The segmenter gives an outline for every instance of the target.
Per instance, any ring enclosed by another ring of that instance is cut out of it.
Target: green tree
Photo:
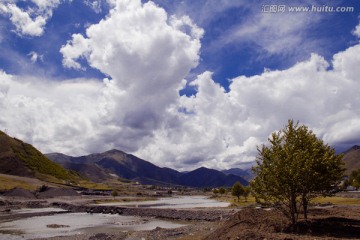
[[[246,203],[248,198],[248,197],[250,194],[251,190],[249,186],[245,187],[243,189],[243,193]]]
[[[114,200],[117,195],[118,197],[118,192],[115,190],[113,190],[111,194],[113,196]]]
[[[218,189],[213,189],[213,194],[214,192],[215,196],[219,193]]]
[[[221,195],[225,194],[226,191],[225,188],[221,187],[219,190],[219,192]]]
[[[273,133],[269,141],[270,145],[258,147],[257,165],[253,169],[256,176],[251,185],[253,192],[257,201],[264,204],[271,204],[275,205],[290,219],[292,224],[296,224],[301,207],[303,208],[304,217],[307,218],[308,203],[317,196],[329,196],[333,194],[333,190],[341,180],[343,176],[342,155],[336,155],[335,150],[316,137],[317,136],[304,125],[294,124],[293,120],[289,120],[287,126],[283,129],[277,132]]]
[[[242,184],[238,182],[236,182],[233,186],[231,190],[231,192],[232,196],[236,196],[238,200],[239,203],[240,196],[244,193],[244,188]]]
[[[350,185],[356,188],[356,189],[360,188],[360,169],[356,170],[355,170],[351,172],[349,181]]]

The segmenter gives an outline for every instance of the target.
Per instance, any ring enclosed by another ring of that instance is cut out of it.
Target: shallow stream
[[[151,230],[157,227],[166,228],[177,228],[186,225],[151,218],[128,216],[105,214],[73,213],[63,213],[61,214],[57,214],[45,216],[37,216],[4,222],[0,222],[0,240],[15,239],[20,239],[45,238],[59,236],[72,235],[84,233],[91,231],[91,229],[96,228],[106,229],[106,231],[110,231],[114,230],[119,231],[138,231]],[[59,212],[63,209],[51,209],[43,208],[45,209],[27,210],[29,209],[20,210],[11,214],[35,212]]]
[[[140,201],[126,202],[115,202],[98,204],[98,205],[109,206],[123,206],[149,208],[169,208],[173,209],[196,208],[200,208],[223,207],[228,207],[230,204],[226,202],[222,202],[212,199],[207,198],[209,197],[203,196],[178,196],[180,197],[162,198],[152,201],[146,201],[138,202]]]
[[[141,217],[105,214],[75,213],[68,213],[64,210],[59,208],[43,208],[39,209],[25,209],[13,210],[9,213],[1,213],[4,217],[6,214],[19,215],[24,214],[24,217],[16,218],[16,220],[2,221],[0,216],[0,240],[43,238],[88,233],[97,229],[101,229],[107,232],[116,231],[138,231],[151,230],[157,227],[166,228],[177,228],[185,225],[169,221],[165,221],[146,217]],[[100,204],[100,205],[117,206],[123,206],[145,208],[187,209],[196,208],[227,207],[230,203],[221,202],[211,199],[205,196],[179,196],[181,197],[161,198],[154,201],[132,202],[116,202]],[[39,213],[50,213],[46,215],[29,217],[29,214],[41,214]]]

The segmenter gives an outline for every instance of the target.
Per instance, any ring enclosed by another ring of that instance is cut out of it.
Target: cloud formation
[[[335,55],[331,63],[325,61],[323,57],[314,54],[306,61],[300,62],[287,70],[279,71],[265,71],[263,74],[249,77],[241,76],[232,80],[229,92],[225,92],[222,87],[214,83],[209,72],[200,75],[192,84],[197,86],[197,96],[190,97],[182,96],[172,110],[172,117],[164,124],[164,128],[156,132],[154,142],[139,150],[139,155],[146,156],[154,156],[162,162],[166,159],[169,166],[187,167],[192,165],[214,167],[222,169],[234,166],[247,166],[249,162],[253,161],[256,154],[256,146],[266,142],[269,135],[274,131],[283,128],[289,118],[307,125],[322,139],[333,146],[352,145],[357,143],[360,130],[360,112],[356,104],[360,99],[357,93],[360,83],[357,77],[360,73],[356,65],[360,64],[360,45],[355,45]],[[181,124],[173,128],[169,128],[174,118]]]
[[[60,0],[31,0],[36,7],[24,9],[20,8],[14,3],[0,3],[0,14],[8,15],[12,23],[16,28],[15,32],[20,35],[31,36],[40,36],[44,34],[44,29],[48,19],[51,18],[53,9],[57,7],[60,3]]]
[[[187,83],[184,79],[199,62],[202,32],[187,16],[180,17],[170,16],[161,8],[151,2],[143,4],[139,1],[112,0],[110,13],[97,24],[88,27],[85,34],[74,33],[61,49],[64,67],[81,71],[91,67],[97,69],[108,77],[102,81],[91,79],[76,79],[60,81],[13,75],[0,71],[0,126],[7,129],[10,135],[23,139],[33,144],[44,152],[60,152],[72,155],[88,154],[116,148],[132,153],[162,166],[173,167],[183,171],[202,166],[223,169],[233,167],[250,166],[256,154],[256,146],[266,142],[268,136],[274,131],[281,129],[290,117],[307,125],[326,142],[336,146],[355,144],[360,133],[359,83],[360,43],[352,46],[334,55],[332,61],[326,61],[322,56],[315,54],[285,70],[266,70],[261,74],[249,77],[241,76],[232,79],[228,91],[213,81],[211,72],[205,71],[189,84],[198,91],[194,96],[179,96],[178,91]],[[28,57],[35,58],[35,52]]]
[[[90,66],[98,69],[110,77],[101,83],[94,84],[83,79],[73,82],[65,82],[58,85],[54,82],[40,81],[32,83],[32,79],[23,79],[21,84],[29,86],[24,94],[19,87],[18,78],[3,73],[4,83],[4,98],[3,102],[7,107],[7,116],[24,114],[18,117],[19,121],[25,121],[24,129],[16,129],[17,122],[7,122],[5,118],[7,129],[13,129],[23,137],[31,142],[41,143],[45,138],[52,139],[55,143],[41,148],[45,151],[53,151],[72,152],[76,154],[83,154],[89,152],[104,151],[114,147],[128,151],[134,151],[151,139],[154,130],[160,126],[163,118],[167,113],[168,106],[176,102],[178,97],[178,91],[184,82],[184,78],[192,68],[198,64],[202,30],[196,27],[188,17],[178,18],[167,16],[166,12],[151,2],[142,5],[140,1],[117,1],[107,17],[98,24],[93,25],[88,28],[85,36],[74,34],[67,44],[62,47],[61,52],[64,57],[63,63],[65,67],[80,69],[85,67],[78,62],[79,58],[85,59]],[[47,134],[39,133],[44,138],[40,140],[30,136],[39,131],[43,132],[43,128],[50,129]],[[69,139],[71,135],[76,136],[81,133],[81,141],[69,148],[74,143]],[[39,120],[31,116],[34,112],[38,112]],[[49,91],[39,91],[31,88],[50,89]],[[71,141],[71,144],[58,144]],[[82,93],[81,88],[89,90]]]

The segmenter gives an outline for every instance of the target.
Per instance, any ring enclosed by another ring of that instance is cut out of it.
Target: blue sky
[[[356,0],[310,1],[285,1],[277,0],[251,1],[202,0],[197,1],[77,0],[30,0],[2,0],[0,5],[0,108],[3,113],[0,119],[0,127],[11,135],[21,138],[33,144],[44,152],[62,152],[66,154],[79,155],[116,148],[135,154],[160,165],[185,170],[201,166],[217,168],[244,167],[251,165],[256,154],[256,146],[265,143],[270,133],[283,127],[288,119],[292,118],[306,124],[322,139],[340,151],[359,143],[360,123],[360,110],[357,105],[358,70],[360,29],[359,24],[360,2]],[[333,8],[334,12],[325,12],[325,7]],[[298,13],[291,7],[300,7]]]

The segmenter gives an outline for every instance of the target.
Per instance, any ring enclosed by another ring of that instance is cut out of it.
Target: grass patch
[[[77,185],[78,186],[89,189],[96,190],[112,190],[112,188],[107,185],[108,184],[96,183],[84,180],[80,180]]]
[[[15,155],[22,161],[31,169],[37,173],[49,175],[53,176],[59,179],[66,180],[70,180],[73,176],[70,175],[68,171],[59,165],[53,162],[48,159],[40,152],[31,145],[18,140],[17,144],[13,144],[12,149]]]
[[[36,184],[29,184],[29,183],[25,181],[19,180],[13,178],[2,176],[0,176],[0,189],[1,191],[8,190],[15,188],[21,188],[33,191],[34,189],[35,191],[38,187],[38,185]]]
[[[329,203],[336,205],[360,205],[360,198],[350,198],[334,196],[332,197],[319,197],[313,200],[315,201],[313,201],[316,205],[316,203],[320,204],[324,204]]]
[[[217,196],[213,197],[215,200],[223,202],[228,202],[230,203],[230,207],[242,207],[254,204],[256,203],[254,197],[250,196],[246,199],[244,197],[240,197],[239,202],[237,198],[229,194],[220,195],[218,194]]]
[[[313,202],[315,204],[325,204],[330,203],[334,205],[356,205],[360,206],[360,198],[341,197],[337,196],[333,196],[331,197],[319,197],[314,199]],[[248,197],[247,202],[244,197],[240,197],[240,201],[238,202],[236,197],[234,197],[230,195],[219,195],[213,198],[217,200],[224,202],[228,202],[231,204],[230,207],[242,207],[254,204],[256,204],[255,198],[251,196]]]

